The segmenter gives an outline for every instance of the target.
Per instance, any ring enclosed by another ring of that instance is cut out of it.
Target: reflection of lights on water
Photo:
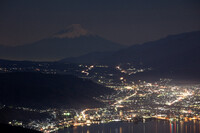
[[[183,130],[183,123],[185,122],[181,121],[180,122],[180,132],[184,131]]]
[[[120,133],[122,133],[122,127],[120,127]]]
[[[199,132],[200,130],[200,121],[199,123]]]
[[[170,133],[173,133],[173,123],[170,123]]]
[[[196,132],[196,120],[193,121],[194,125],[193,127],[194,129],[194,133]]]
[[[186,133],[187,133],[187,124],[185,128],[186,129]]]
[[[178,133],[179,125],[178,123],[177,126],[177,133]]]
[[[176,133],[176,120],[174,123],[174,129],[175,133]]]
[[[118,133],[118,128],[115,128],[115,133]]]
[[[143,133],[145,133],[145,125],[143,125]]]

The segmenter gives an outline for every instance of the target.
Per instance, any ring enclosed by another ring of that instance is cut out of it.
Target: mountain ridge
[[[200,31],[193,31],[195,32],[190,32],[174,35],[170,35],[166,37],[159,40],[148,42],[142,44],[134,45],[117,51],[110,54],[102,54],[101,57],[93,55],[92,59],[88,58],[86,54],[80,57],[75,58],[76,63],[83,63],[80,61],[89,61],[86,63],[91,63],[108,64],[117,65],[121,63],[131,63],[139,67],[150,67],[154,69],[160,70],[162,72],[172,72],[170,71],[181,73],[186,73],[195,75],[200,72],[199,67],[200,69],[200,53],[197,51],[200,51]],[[72,61],[68,59],[64,60],[61,61],[66,61]]]
[[[18,46],[12,47],[0,46],[0,58],[10,60],[8,59],[17,60],[22,60],[41,61],[55,61],[68,57],[75,57],[93,52],[115,51],[125,47],[120,44],[111,41],[103,38],[99,36],[95,35],[84,29],[79,25],[76,25],[71,27],[72,31],[63,31],[59,32],[48,38],[43,39],[29,44]]]

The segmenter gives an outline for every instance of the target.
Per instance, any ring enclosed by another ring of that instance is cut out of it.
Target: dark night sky
[[[110,40],[127,45],[132,44],[140,43],[161,38],[171,34],[177,34],[179,33],[200,30],[200,0],[1,0],[0,5],[0,44],[9,45],[18,45],[33,42],[45,38],[62,29],[72,24],[80,24],[86,29]]]

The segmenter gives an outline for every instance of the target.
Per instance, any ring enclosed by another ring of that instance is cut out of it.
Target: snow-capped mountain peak
[[[53,35],[53,38],[76,38],[82,36],[87,36],[92,35],[92,33],[83,28],[80,24],[73,24],[69,26],[65,29]]]

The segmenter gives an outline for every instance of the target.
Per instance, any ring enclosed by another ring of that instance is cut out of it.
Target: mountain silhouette
[[[114,51],[121,49],[123,46],[119,44],[105,39],[99,36],[92,33],[81,27],[81,25],[77,24],[73,24],[65,29],[49,37],[33,43],[20,46],[11,47],[1,46],[0,47],[0,58],[3,59],[22,60],[43,61],[54,61],[69,57],[74,57],[86,54],[93,52]]]
[[[76,108],[95,107],[99,107],[104,105],[93,98],[93,97],[97,97],[101,95],[113,93],[113,90],[102,86],[93,82],[89,80],[83,79],[70,75],[56,75],[36,73],[5,73],[0,75],[0,103],[7,105],[20,106],[20,107],[43,108]]]
[[[200,65],[200,53],[197,51],[200,51],[200,31],[194,31],[196,32],[191,32],[175,35],[171,35],[165,38],[155,41],[149,42],[139,45],[134,45],[130,47],[118,51],[106,58],[105,62],[110,63],[125,63],[130,62],[139,65],[141,64],[152,67],[172,67],[170,68],[177,67],[185,67],[183,66],[199,67]]]

